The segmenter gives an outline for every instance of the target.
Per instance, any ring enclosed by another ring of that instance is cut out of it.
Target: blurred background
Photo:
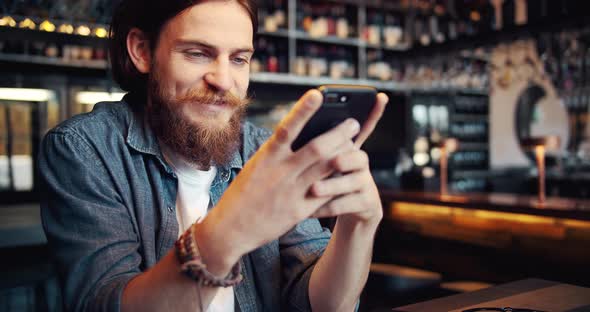
[[[263,0],[259,2],[259,31],[255,40],[256,52],[251,64],[251,89],[254,100],[248,110],[248,118],[257,124],[272,129],[306,90],[326,83],[371,85],[388,94],[391,100],[375,132],[364,148],[370,156],[371,168],[381,192],[386,216],[376,238],[373,272],[363,296],[361,310],[372,311],[466,291],[531,276],[590,286],[588,243],[590,239],[590,124],[590,41],[589,2],[584,0],[351,0],[329,1]],[[61,302],[57,281],[40,222],[36,158],[39,144],[46,131],[71,116],[91,111],[96,102],[122,99],[123,94],[111,77],[107,59],[108,25],[116,0],[0,0],[0,311],[61,311]],[[541,178],[545,200],[539,197]],[[556,137],[556,144],[545,144]]]

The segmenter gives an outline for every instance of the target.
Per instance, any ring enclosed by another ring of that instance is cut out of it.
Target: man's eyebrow
[[[179,40],[175,40],[174,45],[176,47],[182,47],[186,46],[201,47],[210,50],[217,50],[219,49],[215,46],[211,44],[201,40],[193,40],[177,39]],[[251,47],[244,47],[240,48],[232,49],[232,54],[235,53],[253,53],[254,49]]]

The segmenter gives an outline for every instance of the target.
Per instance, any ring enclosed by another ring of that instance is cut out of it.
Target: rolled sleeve
[[[76,133],[52,131],[45,138],[42,144],[39,161],[43,199],[41,213],[43,225],[51,249],[55,258],[62,287],[62,294],[66,311],[119,311],[123,289],[134,276],[140,273],[141,258],[138,252],[139,246],[138,236],[128,210],[120,197],[121,186],[116,184],[112,178],[112,174],[121,174],[112,172],[104,165],[107,160],[96,152],[89,143]]]
[[[283,281],[281,297],[282,304],[287,311],[311,311],[311,307],[309,299],[309,283],[312,271],[317,261],[323,253],[331,236],[330,231],[322,227],[317,219],[309,219],[302,222],[289,232],[279,239],[279,245],[281,258]]]

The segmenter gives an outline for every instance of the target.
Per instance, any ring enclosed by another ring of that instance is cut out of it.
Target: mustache
[[[220,104],[225,104],[231,107],[240,107],[245,106],[251,102],[251,97],[241,98],[230,92],[217,92],[213,90],[209,89],[189,89],[184,95],[178,96],[174,99],[174,102],[179,103],[197,103]]]

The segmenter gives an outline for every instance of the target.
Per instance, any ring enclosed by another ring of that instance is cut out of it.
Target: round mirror
[[[531,138],[538,137],[557,136],[561,142],[556,150],[547,150],[548,156],[556,156],[562,151],[564,151],[567,144],[569,128],[568,123],[567,113],[560,99],[556,97],[549,97],[547,91],[543,86],[536,84],[531,84],[520,93],[517,102],[515,116],[515,129],[517,133],[517,137],[522,150],[534,164],[534,157],[529,148],[523,147],[523,142]]]

